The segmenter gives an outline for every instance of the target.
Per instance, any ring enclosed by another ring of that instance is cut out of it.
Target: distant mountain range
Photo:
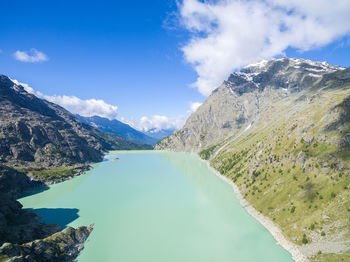
[[[79,120],[94,127],[103,131],[119,135],[125,139],[137,143],[141,143],[145,144],[154,145],[161,139],[169,135],[174,132],[174,129],[151,129],[145,132],[139,131],[133,128],[129,125],[122,122],[116,119],[112,120],[98,116],[87,117],[76,115]]]

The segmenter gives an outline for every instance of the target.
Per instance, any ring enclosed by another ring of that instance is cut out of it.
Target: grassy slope
[[[327,241],[335,244],[343,240],[350,240],[349,228],[350,208],[350,147],[338,145],[342,137],[350,130],[350,123],[346,121],[345,112],[346,108],[342,104],[343,99],[350,95],[350,89],[327,90],[304,101],[288,103],[283,102],[275,107],[271,106],[266,116],[259,124],[221,151],[211,163],[220,173],[230,178],[237,184],[248,201],[258,210],[269,217],[279,225],[287,238],[297,244]],[[350,253],[340,254],[319,254],[313,257],[313,261],[349,261]],[[199,153],[202,157],[207,159],[213,148],[208,148]],[[334,119],[341,119],[337,123]]]

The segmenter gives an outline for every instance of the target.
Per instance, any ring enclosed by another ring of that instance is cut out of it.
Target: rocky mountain
[[[164,148],[169,150],[184,151],[197,151],[217,142],[230,135],[237,134],[254,124],[265,111],[277,101],[291,97],[295,94],[302,94],[316,88],[322,88],[322,86],[328,78],[333,78],[328,74],[343,70],[344,68],[330,65],[324,62],[315,62],[299,59],[293,59],[284,58],[270,61],[265,61],[245,67],[240,72],[232,73],[227,80],[220,87],[213,91],[206,101],[200,106],[198,110],[189,117],[182,129],[175,132],[169,137],[161,141],[156,147],[158,150]]]
[[[84,123],[88,124],[94,127],[103,131],[115,134],[120,136],[127,140],[131,141],[135,143],[140,143],[144,144],[155,145],[159,139],[149,136],[133,128],[129,125],[115,119],[114,120],[110,120],[106,118],[100,117],[99,116],[85,117],[76,114],[77,119]]]
[[[138,144],[126,140],[120,136],[101,131],[76,119],[73,115],[63,108],[26,92],[22,86],[17,85],[4,75],[0,75],[0,261],[59,261],[66,262],[75,260],[92,230],[92,226],[75,228],[68,227],[61,231],[60,225],[50,225],[40,222],[40,217],[31,211],[22,209],[22,205],[15,199],[19,196],[36,188],[42,190],[46,189],[46,184],[58,182],[68,179],[87,170],[91,162],[101,161],[105,152],[109,150],[120,149],[150,149],[150,145]]]
[[[103,155],[107,150],[118,149],[134,149],[145,148],[145,146],[133,143],[126,140],[119,136],[103,132],[79,121],[73,115],[63,108],[26,92],[23,87],[15,84],[6,76],[0,75],[0,163],[12,166],[21,167],[57,167],[101,161]]]
[[[232,180],[239,189],[244,198],[259,212],[281,228],[283,234],[309,261],[348,261],[350,256],[349,212],[350,208],[350,70],[323,62],[314,62],[307,60],[282,58],[250,65],[238,72],[231,74],[227,81],[214,91],[197,111],[191,115],[183,128],[157,144],[155,148],[177,151],[196,151],[204,159],[209,160],[211,165],[223,175]]]

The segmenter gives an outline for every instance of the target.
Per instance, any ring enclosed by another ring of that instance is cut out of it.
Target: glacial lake
[[[86,174],[65,182],[51,186],[49,190],[20,199],[24,207],[44,216],[42,222],[61,224],[62,227],[95,224],[94,229],[78,259],[79,262],[190,262],[252,262],[293,261],[290,254],[276,243],[271,234],[241,207],[231,187],[215,175],[197,156],[192,154],[149,151],[116,151],[107,155],[104,161],[96,165]],[[117,156],[119,161],[113,161]]]

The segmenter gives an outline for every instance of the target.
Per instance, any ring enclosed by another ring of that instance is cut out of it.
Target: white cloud
[[[350,34],[350,28],[350,0],[264,0],[218,0],[214,1],[184,0],[179,6],[180,10],[180,21],[191,34],[191,40],[182,48],[186,60],[193,65],[198,75],[197,81],[193,84],[203,95],[207,96],[225,80],[230,73],[250,63],[265,59],[269,59],[279,55],[283,55],[285,50],[289,47],[304,51],[323,46]]]
[[[15,59],[24,62],[34,63],[41,62],[49,60],[48,59],[47,55],[42,52],[37,50],[34,48],[33,48],[28,51],[23,51],[17,50],[13,55]]]
[[[191,102],[190,105],[190,110],[187,112],[191,113],[195,112],[202,104],[203,103],[197,102]]]
[[[83,100],[77,97],[64,95],[63,96],[55,95],[51,96],[47,95],[35,90],[27,84],[20,82],[15,79],[10,80],[17,85],[21,85],[27,92],[35,95],[38,97],[57,104],[63,107],[69,111],[74,114],[79,114],[86,117],[95,116],[95,115],[107,118],[111,120],[117,118],[118,107],[108,104],[102,100],[94,99]],[[185,116],[179,116],[171,117],[159,115],[155,115],[151,116],[145,116],[136,121],[129,121],[121,116],[120,121],[128,124],[133,127],[141,131],[147,131],[151,129],[161,130],[162,129],[180,129],[184,125],[185,121]]]
[[[10,79],[17,85],[21,85],[27,92],[35,95],[38,97],[59,105],[63,107],[69,111],[74,114],[79,114],[86,117],[95,116],[95,115],[103,117],[110,119],[116,119],[117,117],[118,107],[113,105],[108,104],[102,100],[96,99],[91,99],[83,100],[75,96],[69,96],[65,95],[61,96],[57,95],[49,96],[51,95],[46,95],[38,91],[36,91],[26,83],[22,83],[14,79]]]
[[[19,81],[15,79],[12,79],[10,80],[18,86],[22,86],[25,90],[26,91],[29,93],[34,94],[36,94],[35,90],[26,83],[20,82]]]
[[[63,107],[69,111],[74,114],[78,114],[87,117],[94,116],[98,116],[107,118],[111,120],[117,118],[118,107],[113,105],[108,104],[104,101],[99,99],[91,99],[83,100],[75,96],[69,96],[65,95],[61,96],[57,95],[52,96],[44,95],[43,98],[49,101],[57,104]]]
[[[161,130],[164,129],[179,129],[183,126],[185,122],[185,118],[182,116],[171,117],[160,115],[154,115],[149,117],[145,116],[141,117],[138,121],[132,123],[128,123],[128,124],[137,129],[145,132],[151,129]]]

